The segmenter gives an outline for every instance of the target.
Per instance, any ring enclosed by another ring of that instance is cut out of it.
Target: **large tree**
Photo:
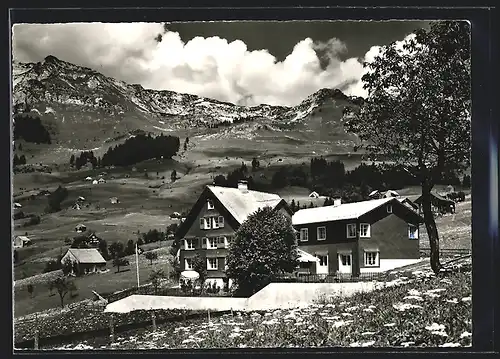
[[[243,295],[249,295],[259,290],[269,283],[273,276],[294,272],[298,264],[297,248],[295,231],[292,226],[291,220],[280,212],[274,210],[269,207],[265,207],[250,215],[246,221],[239,227],[231,244],[227,258],[227,275],[234,280],[238,287],[239,292]]]
[[[439,237],[434,217],[431,208],[431,190],[436,183],[448,173],[458,173],[470,167],[470,150],[471,146],[470,131],[470,108],[471,104],[470,73],[470,28],[467,22],[454,21],[432,22],[429,28],[418,30],[404,41],[403,45],[395,43],[382,47],[379,54],[371,61],[364,64],[367,71],[362,79],[368,95],[359,110],[347,110],[345,114],[345,124],[348,131],[358,134],[361,146],[371,158],[389,159],[404,166],[408,172],[417,178],[421,185],[424,222],[427,230],[431,249],[431,265],[434,272],[438,273],[441,267],[439,259]]]

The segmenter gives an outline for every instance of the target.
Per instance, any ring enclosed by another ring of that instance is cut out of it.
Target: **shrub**
[[[59,259],[50,259],[46,264],[45,268],[44,269],[44,273],[49,272],[61,269],[61,263]]]
[[[129,265],[129,261],[127,259],[120,257],[119,258],[115,258],[113,261],[113,266],[116,267],[117,267],[117,274],[120,270],[120,267],[124,266],[128,266]]]
[[[241,295],[251,295],[268,284],[273,276],[277,276],[293,272],[298,264],[295,239],[296,239],[295,231],[289,218],[279,212],[267,207],[251,214],[248,218],[239,228],[231,245],[227,258],[227,274],[237,285]]]

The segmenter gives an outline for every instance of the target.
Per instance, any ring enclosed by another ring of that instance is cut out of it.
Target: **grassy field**
[[[136,267],[136,261],[135,256],[128,256],[129,266],[120,268],[120,272],[116,273],[116,266],[114,269],[111,261],[107,263],[108,272],[85,275],[74,279],[77,290],[74,297],[66,296],[64,303],[69,304],[94,297],[92,291],[102,294],[109,294],[113,292],[137,286]],[[23,316],[32,313],[45,310],[56,307],[60,305],[59,295],[54,291],[51,293],[48,287],[48,282],[53,275],[46,274],[24,279],[16,282],[14,294],[15,298],[14,305],[14,313],[15,317]],[[143,255],[139,255],[139,276],[142,284],[149,281],[148,277],[152,270],[162,268],[167,275],[171,269],[168,260],[168,249],[171,244],[168,240],[167,242],[152,243],[145,246],[146,250],[158,251],[158,259],[154,261],[152,265]],[[27,284],[32,284],[34,288],[33,297],[31,297],[27,290]]]
[[[338,151],[328,143],[279,141],[265,139],[265,150],[257,148],[254,141],[242,138],[226,139],[222,148],[219,140],[206,137],[191,137],[188,151],[182,151],[171,160],[149,161],[124,168],[70,171],[67,163],[59,163],[52,173],[17,173],[14,177],[14,201],[21,203],[23,212],[42,216],[39,225],[24,227],[22,219],[14,222],[14,235],[28,235],[34,244],[19,251],[20,263],[14,267],[14,277],[17,281],[34,276],[35,282],[43,270],[48,260],[65,253],[68,247],[64,240],[75,236],[75,226],[81,223],[109,243],[117,241],[137,240],[137,232],[146,232],[151,229],[163,230],[175,221],[168,216],[174,212],[188,212],[206,184],[211,184],[215,175],[224,174],[237,168],[244,162],[249,166],[253,157],[258,157],[262,169],[254,175],[268,182],[277,168],[284,165],[308,166],[312,156],[322,156],[328,160],[342,160],[349,171],[361,162],[360,155]],[[465,203],[458,204],[456,215],[440,217],[437,221],[442,241],[441,248],[470,248],[470,196]],[[33,305],[23,297],[23,291],[16,288],[16,313],[28,313],[39,308],[46,308],[57,305],[57,301],[50,297],[39,287],[34,292],[41,290],[39,304]],[[93,285],[101,291],[111,291],[135,284],[133,277],[130,281],[108,281],[106,275],[85,278],[79,288],[89,288]],[[55,213],[45,213],[48,201],[42,190],[54,191],[60,184],[68,189],[69,194],[62,204],[62,211]],[[297,187],[288,187],[277,192],[288,201],[292,199],[303,204],[323,205],[324,199],[309,199],[309,189]],[[98,178],[102,171],[107,182],[96,186],[85,180],[87,176]],[[80,211],[70,208],[81,195],[86,199]],[[415,187],[401,190],[402,195],[419,195],[419,189]],[[76,299],[89,298],[88,291],[81,291]],[[425,230],[421,230],[422,246],[427,246]],[[110,197],[119,197],[120,203],[111,205]],[[175,168],[178,178],[172,183],[170,176]],[[33,145],[23,144],[23,148],[31,152]],[[69,157],[69,153],[61,152],[59,156]],[[119,276],[127,277],[126,272]],[[91,284],[92,280],[101,283]]]
[[[472,249],[472,229],[471,225],[472,221],[471,214],[471,196],[467,194],[465,202],[458,202],[456,205],[456,213],[452,214],[447,214],[436,218],[436,222],[440,239],[440,249]],[[427,233],[424,226],[421,226],[420,235],[420,247],[429,248],[429,243]]]
[[[236,313],[234,317],[230,315],[216,316],[208,323],[205,315],[195,319],[189,319],[180,324],[175,321],[158,325],[157,331],[152,331],[150,326],[118,333],[116,343],[110,343],[106,335],[79,341],[72,344],[49,346],[43,349],[121,349],[125,350],[144,349],[186,349],[268,347],[391,347],[467,347],[471,345],[472,318],[471,293],[471,261],[458,264],[453,271],[437,277],[427,270],[411,272],[400,272],[397,285],[366,293],[360,293],[348,298],[319,298],[317,303],[301,309],[256,313]],[[86,329],[106,329],[107,318],[99,304],[87,303],[71,309],[48,312],[43,317],[41,332],[46,336]],[[15,335],[19,340],[32,338],[34,320],[33,316],[22,319]],[[128,321],[149,321],[148,313],[140,312],[133,314],[117,315],[118,324]],[[169,313],[158,313],[157,317],[164,317]]]

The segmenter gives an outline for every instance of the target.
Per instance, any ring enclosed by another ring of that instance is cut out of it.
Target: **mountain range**
[[[130,84],[104,75],[92,69],[65,62],[53,56],[47,56],[43,61],[35,63],[12,63],[13,108],[17,111],[31,111],[37,113],[52,134],[55,145],[84,149],[117,141],[132,135],[138,131],[179,134],[216,139],[237,139],[270,138],[298,143],[305,142],[310,143],[332,141],[338,145],[350,147],[356,137],[346,133],[342,125],[342,112],[346,106],[358,106],[363,99],[347,96],[337,89],[321,89],[307,97],[299,105],[291,107],[266,105],[242,106],[194,95],[165,90],[161,91],[146,89],[137,84]]]

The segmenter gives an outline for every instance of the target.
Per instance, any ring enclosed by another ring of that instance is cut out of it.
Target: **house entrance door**
[[[352,273],[352,254],[344,253],[338,255],[339,272],[342,273]]]

